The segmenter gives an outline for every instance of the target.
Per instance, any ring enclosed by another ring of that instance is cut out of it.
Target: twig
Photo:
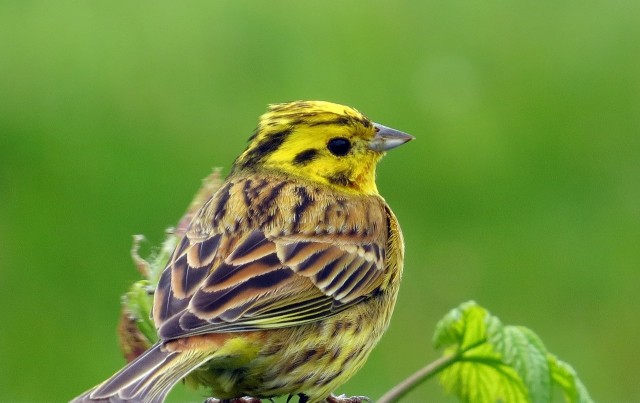
[[[439,372],[455,361],[457,355],[446,355],[432,362],[419,370],[394,387],[377,400],[377,403],[390,403],[398,401],[403,396],[423,381],[431,377]]]

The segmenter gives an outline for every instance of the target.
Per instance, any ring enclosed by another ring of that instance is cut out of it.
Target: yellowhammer
[[[350,107],[319,101],[303,101],[272,105],[261,118],[246,150],[236,159],[232,171],[219,190],[200,208],[163,272],[155,294],[153,315],[160,341],[112,377],[74,400],[78,402],[102,401],[161,402],[176,383],[186,377],[188,382],[208,386],[216,398],[241,401],[286,395],[298,395],[301,402],[357,401],[331,394],[361,368],[388,325],[397,296],[403,263],[403,240],[397,220],[375,187],[375,166],[385,152],[414,138],[409,135],[375,123]]]

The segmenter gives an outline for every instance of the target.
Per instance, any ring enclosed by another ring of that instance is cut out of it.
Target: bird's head
[[[272,105],[266,113],[261,116],[258,126],[250,140],[247,148],[235,161],[233,171],[260,170],[268,170],[277,171],[304,178],[345,191],[360,194],[377,194],[375,179],[375,166],[385,152],[414,138],[409,135],[372,122],[358,111],[350,107],[323,101],[299,101]]]

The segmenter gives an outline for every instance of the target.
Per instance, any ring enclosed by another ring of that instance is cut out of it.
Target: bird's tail
[[[162,350],[161,344],[157,343],[136,359],[104,382],[72,400],[71,403],[110,402],[133,402],[156,403],[163,402],[167,394],[175,384],[203,363],[207,359],[206,355],[198,351],[171,352]]]

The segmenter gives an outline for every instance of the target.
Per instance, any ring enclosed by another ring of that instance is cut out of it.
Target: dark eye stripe
[[[269,134],[263,139],[240,160],[236,162],[243,167],[250,167],[255,165],[262,161],[270,154],[276,151],[285,141],[292,131],[293,130],[289,129],[278,132]]]
[[[257,145],[256,149],[259,154],[266,155],[271,153],[277,150],[282,144],[289,135],[291,133],[291,129],[287,129],[276,133],[270,134]]]
[[[310,162],[318,156],[318,151],[315,149],[307,149],[297,154],[293,160],[294,165],[305,165]]]

